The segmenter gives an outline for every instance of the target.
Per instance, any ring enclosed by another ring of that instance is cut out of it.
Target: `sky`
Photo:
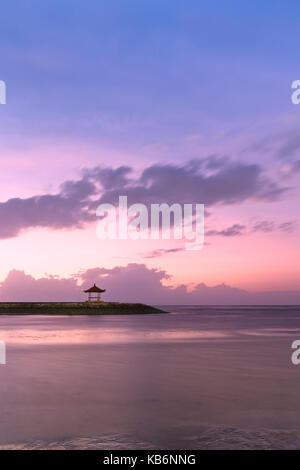
[[[83,288],[96,281],[106,290],[106,300],[133,300],[161,303],[300,303],[299,237],[300,163],[300,106],[291,103],[291,83],[300,78],[297,52],[299,1],[219,1],[98,0],[43,0],[12,0],[0,6],[0,79],[6,82],[6,104],[0,106],[0,300],[81,300]],[[187,251],[183,240],[101,240],[96,236],[98,203],[116,203],[119,195],[128,195],[129,203],[205,204],[205,243],[200,251]]]

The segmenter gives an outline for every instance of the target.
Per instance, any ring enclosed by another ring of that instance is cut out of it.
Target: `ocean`
[[[6,343],[7,364],[0,366],[0,449],[56,448],[63,449],[286,449],[300,449],[300,366],[291,364],[292,342],[300,338],[300,307],[229,306],[164,306],[170,313],[165,315],[67,316],[0,316],[0,339]]]

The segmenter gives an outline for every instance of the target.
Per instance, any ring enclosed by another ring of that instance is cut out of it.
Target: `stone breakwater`
[[[139,303],[98,302],[100,303],[86,302],[0,302],[0,315],[98,315],[149,314],[167,313],[162,310],[151,306]]]

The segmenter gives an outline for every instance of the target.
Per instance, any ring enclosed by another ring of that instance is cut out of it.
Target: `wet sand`
[[[194,307],[176,307],[170,315],[95,317],[0,317],[0,339],[7,343],[7,365],[0,365],[0,446],[6,448],[158,448],[300,448],[300,367],[291,363],[291,342],[300,338],[300,310],[289,307],[278,309],[201,309]]]

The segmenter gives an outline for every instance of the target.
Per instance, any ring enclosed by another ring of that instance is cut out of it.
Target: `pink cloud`
[[[169,275],[165,271],[156,269],[149,269],[143,264],[133,263],[123,267],[116,267],[111,269],[101,268],[88,269],[80,274],[77,279],[73,278],[59,278],[54,276],[35,278],[19,270],[12,270],[0,286],[0,301],[82,301],[86,299],[83,290],[95,282],[99,287],[107,289],[102,299],[108,301],[133,302],[140,302],[159,305],[183,305],[187,304],[191,305],[254,304],[300,304],[300,291],[275,291],[252,293],[222,284],[210,287],[203,283],[199,283],[193,291],[188,291],[187,286],[183,285],[174,288],[162,284],[164,280],[169,279]]]

